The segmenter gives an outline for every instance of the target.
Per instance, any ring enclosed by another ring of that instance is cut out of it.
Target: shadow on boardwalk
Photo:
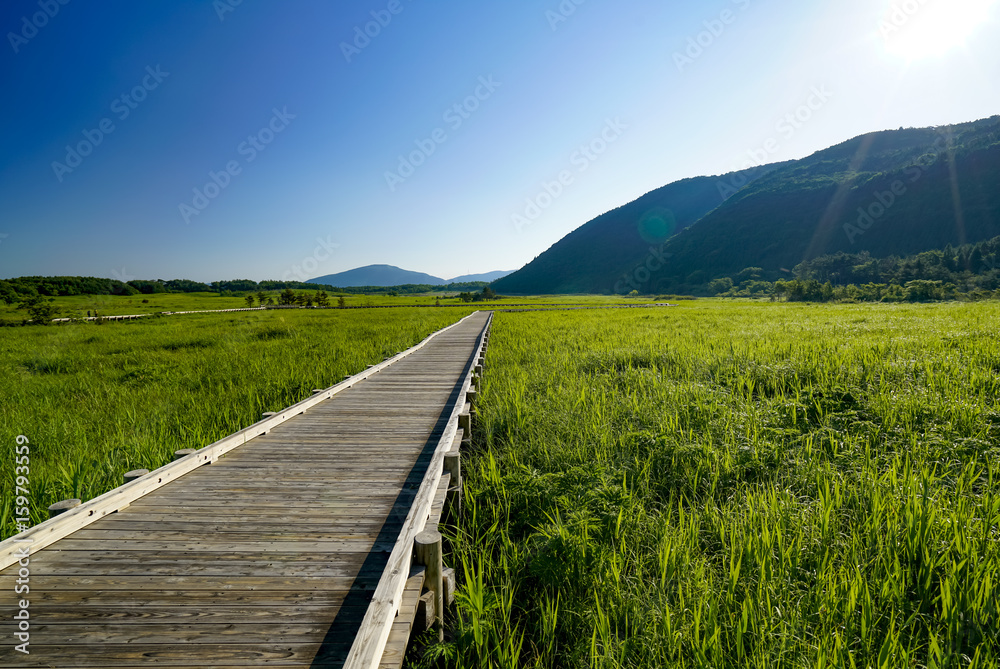
[[[311,666],[315,668],[343,666],[391,553],[413,501],[425,476],[433,455],[449,421],[455,403],[459,401],[465,378],[461,377],[456,382],[449,394],[445,407],[435,424],[414,466],[410,471],[376,540],[373,548],[366,559],[339,612],[331,625]],[[473,351],[465,362],[470,363],[477,353]]]

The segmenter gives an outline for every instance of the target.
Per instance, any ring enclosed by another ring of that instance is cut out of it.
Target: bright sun
[[[987,19],[991,9],[999,0],[894,0],[880,22],[879,31],[889,52],[910,60],[940,55],[955,47],[962,46],[966,41]]]

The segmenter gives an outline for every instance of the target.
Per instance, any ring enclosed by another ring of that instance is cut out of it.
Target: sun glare
[[[893,0],[880,22],[879,31],[889,53],[911,60],[939,56],[956,47],[962,46],[973,33],[986,22],[992,8],[999,0]]]

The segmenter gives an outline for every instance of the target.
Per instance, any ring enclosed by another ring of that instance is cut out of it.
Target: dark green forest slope
[[[716,177],[701,177],[682,180],[657,189],[630,203],[604,214],[575,230],[523,268],[493,283],[498,292],[520,294],[590,293],[610,293],[622,273],[630,269],[637,260],[678,232],[690,226],[717,207],[742,186],[778,167],[774,165]]]
[[[904,129],[866,134],[794,162],[779,164],[722,202],[716,191],[715,204],[695,221],[699,208],[682,199],[652,198],[653,194],[684,192],[685,185],[703,185],[697,204],[708,207],[706,179],[715,187],[719,180],[705,178],[675,183],[588,223],[561,240],[527,266],[493,285],[500,293],[609,292],[704,292],[710,280],[736,276],[747,267],[760,267],[764,279],[788,278],[790,269],[807,260],[834,253],[868,253],[873,257],[901,256],[989,239],[1000,235],[1000,116],[970,123],[932,128]],[[651,254],[650,245],[635,241],[644,217],[654,210],[661,216],[678,220],[677,233]]]

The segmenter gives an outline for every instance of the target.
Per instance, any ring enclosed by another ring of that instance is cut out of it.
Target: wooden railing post
[[[444,595],[443,570],[442,535],[435,530],[425,530],[417,535],[415,539],[415,549],[417,562],[426,567],[426,586],[434,593],[435,605],[435,611],[439,632],[439,641],[444,641]]]
[[[465,411],[458,416],[458,428],[463,430],[463,442],[471,437],[471,413]]]
[[[48,508],[50,518],[57,516],[81,505],[83,501],[74,498],[65,500],[52,504]]]

